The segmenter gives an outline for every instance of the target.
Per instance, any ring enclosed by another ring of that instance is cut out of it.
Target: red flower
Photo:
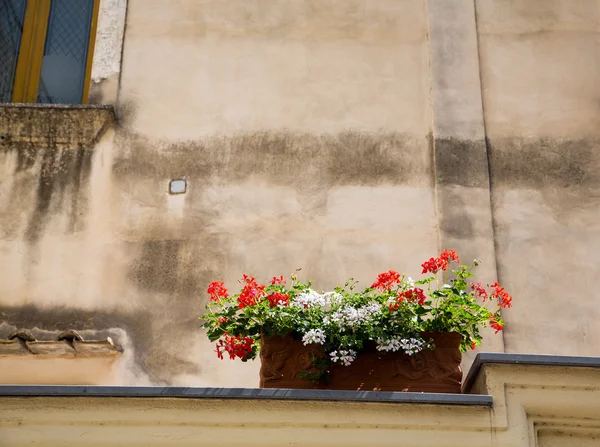
[[[281,276],[274,276],[271,281],[270,284],[273,285],[285,285],[286,283],[285,279],[284,279],[283,275],[279,275]]]
[[[389,307],[389,311],[390,313],[398,309],[399,305],[398,303],[393,303],[395,304],[390,304]]]
[[[491,298],[498,298],[500,307],[504,308],[508,308],[512,307],[512,296],[507,293],[504,288],[501,287],[498,282],[496,282],[490,286],[494,288],[494,292],[491,294]]]
[[[269,302],[270,307],[276,307],[277,305],[288,306],[290,297],[289,295],[280,293],[281,292],[276,292],[272,294],[267,296],[267,298]]]
[[[438,258],[431,258],[427,261],[420,265],[423,267],[422,274],[428,273],[432,273],[435,274],[441,267],[441,266],[438,262]]]
[[[223,317],[219,317],[218,320],[218,325],[220,325],[227,322],[228,320],[227,318]]]
[[[251,276],[246,275],[248,274],[243,274],[243,276],[242,281],[248,284],[253,283],[255,282],[255,278]]]
[[[224,282],[220,281],[216,281],[211,283],[210,283],[207,289],[207,292],[210,296],[210,301],[217,302],[224,298],[228,298],[227,290],[224,286]]]
[[[253,306],[257,304],[260,298],[264,296],[265,285],[259,284],[255,281],[255,278],[244,274],[242,280],[246,283],[241,292],[238,298],[238,305],[240,309],[244,308],[248,306]]]
[[[224,359],[223,353],[227,352],[232,360],[236,358],[246,359],[249,353],[251,353],[254,342],[252,338],[239,335],[235,337],[225,334],[224,339],[219,340],[216,346],[216,351],[217,355],[220,359]]]
[[[447,262],[453,261],[457,263],[457,264],[461,262],[459,260],[459,256],[455,251],[447,249],[443,250],[439,258],[444,260]]]
[[[401,275],[393,270],[388,270],[390,271],[379,274],[377,280],[370,286],[373,288],[384,291],[389,291],[395,284],[399,284],[401,281]]]
[[[471,350],[475,350],[476,348],[477,347],[475,342],[472,342],[471,346]]]
[[[445,271],[448,268],[449,262],[453,261],[459,264],[459,255],[455,251],[444,249],[438,258],[431,258],[420,266],[424,267],[423,268],[422,273],[424,274],[429,272],[434,274],[438,272],[440,269]]]
[[[397,298],[399,302],[406,300],[411,302],[415,302],[422,306],[425,302],[426,298],[423,289],[417,288],[413,288],[400,293]]]
[[[488,297],[488,293],[487,292],[483,286],[481,281],[480,281],[476,284],[472,282],[471,285],[471,289],[474,293],[476,297],[481,298],[482,298],[484,302],[486,301]]]
[[[490,316],[490,322],[489,324],[491,328],[495,329],[495,333],[499,333],[498,332],[503,330],[503,324],[499,323],[496,318],[494,315]]]

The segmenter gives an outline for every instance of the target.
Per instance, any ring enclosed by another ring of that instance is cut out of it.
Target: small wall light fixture
[[[169,194],[182,194],[186,193],[187,189],[187,183],[186,179],[174,179],[169,182]]]

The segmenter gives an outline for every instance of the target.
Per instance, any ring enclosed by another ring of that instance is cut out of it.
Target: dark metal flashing
[[[468,393],[483,366],[492,364],[513,365],[548,366],[600,368],[600,357],[585,357],[567,356],[524,354],[498,353],[479,353],[476,357],[463,384],[463,392]]]
[[[316,390],[238,388],[214,388],[168,387],[104,386],[10,386],[4,385],[0,387],[0,398],[5,397],[81,397],[85,396],[102,397],[143,398],[179,398],[202,399],[249,399],[272,400],[311,401],[362,402],[424,404],[474,406],[493,406],[492,396],[480,395],[396,392],[350,391]]]

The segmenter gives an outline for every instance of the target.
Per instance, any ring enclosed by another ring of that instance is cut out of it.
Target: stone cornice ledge
[[[116,115],[114,107],[110,105],[65,105],[43,104],[0,104],[0,147],[11,149],[18,149],[22,147],[36,147],[89,148],[100,138],[110,125],[116,124]]]
[[[483,366],[488,365],[517,365],[540,366],[575,367],[600,368],[600,357],[559,356],[554,355],[521,354],[503,353],[478,353],[463,384],[463,392],[468,393],[479,375]]]
[[[491,396],[481,395],[464,395],[428,393],[348,391],[279,389],[235,388],[158,387],[116,386],[10,386],[0,386],[0,396],[69,397],[81,396],[98,397],[167,398],[214,399],[247,399],[270,400],[352,402],[405,403],[445,405],[491,406],[493,402]]]
[[[82,386],[0,386],[0,430],[7,445],[15,446],[96,445],[217,446],[274,447],[293,444],[297,446],[360,447],[375,445],[379,447],[416,447],[442,445],[446,447],[542,447],[576,445],[580,447],[597,446],[600,435],[600,358],[547,356],[512,354],[479,354],[466,381],[466,390],[480,394],[444,394],[268,389],[218,388]]]

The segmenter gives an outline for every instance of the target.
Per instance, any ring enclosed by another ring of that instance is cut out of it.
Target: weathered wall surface
[[[498,266],[501,281],[518,295],[518,306],[505,313],[508,329],[505,334],[506,351],[556,353],[578,355],[597,355],[600,341],[599,309],[594,284],[599,272],[596,256],[600,243],[600,81],[600,4],[595,0],[511,1],[477,0],[477,8],[485,121],[489,145]]]
[[[186,339],[177,356],[189,362],[187,370],[157,355],[155,369],[167,377],[179,376],[188,383],[219,362],[198,331],[197,316],[204,302],[206,283],[218,277],[233,285],[244,271],[262,278],[303,268],[303,275],[325,288],[352,276],[367,281],[390,264],[417,272],[408,262],[437,249],[435,208],[430,171],[427,28],[424,3],[417,1],[386,1],[373,5],[365,1],[336,2],[190,1],[178,3],[130,1],[121,90],[123,121],[117,137],[113,172],[115,189],[120,190],[123,213],[119,222],[120,237],[128,242],[122,249],[129,257],[122,281],[133,305],[163,316],[153,321],[153,333],[160,334],[166,350]],[[183,196],[169,196],[165,192],[170,179],[186,177],[190,190]],[[251,364],[244,383],[255,384],[256,364]],[[403,206],[415,206],[419,221],[412,219]]]
[[[488,168],[481,94],[477,44],[477,27],[473,3],[462,0],[429,0],[428,4],[430,47],[433,128],[434,170],[439,226],[440,247],[451,247],[461,253],[463,263],[477,258],[482,262],[476,272],[490,284],[496,279],[493,228],[490,201]],[[484,342],[480,348],[485,351],[504,351],[502,338],[493,336],[491,330],[483,330]],[[468,352],[463,358],[463,368],[467,371],[474,352]]]
[[[198,328],[208,281],[220,279],[233,286],[243,271],[264,280],[302,268],[302,275],[325,289],[352,276],[367,284],[378,272],[393,268],[418,276],[418,264],[445,246],[485,261],[480,271],[491,283],[497,277],[515,297],[515,308],[506,312],[505,339],[488,337],[483,349],[568,354],[595,354],[600,338],[592,281],[598,270],[593,261],[598,241],[600,112],[599,10],[597,1],[387,0],[314,1],[242,0],[128,0],[104,0],[94,74],[100,81],[92,102],[112,102],[117,95],[118,127],[97,127],[90,115],[66,119],[60,110],[17,121],[6,118],[0,132],[22,135],[20,146],[9,138],[0,139],[0,316],[6,331],[21,327],[52,331],[75,328],[110,334],[132,355],[117,382],[256,386],[258,364],[219,362]],[[172,196],[167,193],[169,180],[186,178],[188,193]],[[128,17],[121,65],[118,29]],[[88,139],[90,125],[101,137]],[[50,130],[62,123],[62,135]]]
[[[14,277],[3,283],[3,311],[11,325],[54,329],[67,320],[70,327],[104,330],[121,327],[131,340],[139,371],[157,383],[256,386],[258,364],[220,363],[198,329],[208,281],[221,278],[233,286],[244,271],[266,280],[273,274],[288,274],[299,268],[320,287],[327,288],[352,276],[367,283],[379,272],[392,267],[417,275],[418,261],[438,252],[430,138],[429,70],[426,5],[422,1],[344,2],[185,1],[179,2],[129,0],[120,89],[119,127],[94,147],[89,177],[99,179],[82,185],[80,193],[97,202],[97,214],[82,212],[85,229],[71,234],[57,223],[41,226],[34,256],[24,233],[17,229],[0,261],[4,265],[37,265],[38,278]],[[167,195],[168,181],[173,178],[187,178],[188,193],[176,196]],[[58,201],[52,207],[52,221],[61,222],[68,211],[68,200]],[[42,169],[35,167],[25,191],[31,194]],[[26,223],[32,214],[24,211],[21,219]]]

